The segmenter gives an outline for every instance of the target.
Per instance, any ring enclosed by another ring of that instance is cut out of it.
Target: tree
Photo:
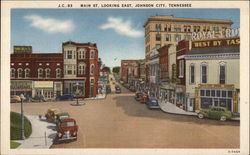
[[[120,67],[118,65],[117,67],[113,67],[112,71],[113,73],[117,73],[117,75],[120,71]]]
[[[108,72],[109,74],[110,72],[110,68],[106,66],[101,70]]]

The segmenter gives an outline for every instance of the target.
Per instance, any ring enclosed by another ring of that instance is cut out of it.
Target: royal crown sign
[[[239,46],[240,44],[240,39],[238,36],[237,38],[233,38],[219,39],[208,40],[200,41],[193,41],[192,44],[192,48],[200,48],[213,47],[217,47],[232,46]]]
[[[14,54],[31,54],[32,52],[32,46],[14,46]]]

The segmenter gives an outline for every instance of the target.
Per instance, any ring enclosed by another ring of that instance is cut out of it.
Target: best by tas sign
[[[215,39],[224,38],[239,37],[240,35],[240,28],[226,28],[228,29],[224,29],[221,31],[216,32],[214,31],[210,31],[196,32],[192,32],[192,41],[199,40]]]

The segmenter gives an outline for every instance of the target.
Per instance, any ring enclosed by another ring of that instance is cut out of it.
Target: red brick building
[[[169,79],[168,59],[169,59],[168,56],[168,50],[170,45],[166,45],[164,46],[159,49],[158,48],[159,54],[159,60],[160,76],[160,81],[163,82],[169,82],[170,77]]]
[[[43,96],[47,99],[52,99],[60,95],[67,94],[71,94],[76,95],[80,97],[95,97],[98,92],[99,61],[98,56],[98,52],[96,44],[88,43],[77,43],[70,41],[62,44],[62,53],[53,53],[39,54],[30,52],[22,51],[14,52],[14,54],[11,54],[11,71],[10,75],[11,79],[11,95],[19,95],[22,93],[26,96],[30,97],[39,96]]]

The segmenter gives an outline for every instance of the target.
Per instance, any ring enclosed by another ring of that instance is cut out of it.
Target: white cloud
[[[24,17],[24,18],[30,21],[31,21],[31,26],[42,30],[49,33],[67,33],[72,31],[73,29],[74,31],[74,25],[72,21],[70,20],[64,20],[64,21],[51,18],[45,18],[41,16],[37,15],[28,15]]]
[[[107,19],[107,23],[103,24],[100,28],[105,30],[106,29],[112,29],[116,32],[122,35],[125,35],[131,37],[141,37],[143,36],[143,32],[141,31],[139,31],[133,28],[132,27],[131,21],[127,20],[127,21],[122,20],[124,19],[118,18],[110,17]]]

